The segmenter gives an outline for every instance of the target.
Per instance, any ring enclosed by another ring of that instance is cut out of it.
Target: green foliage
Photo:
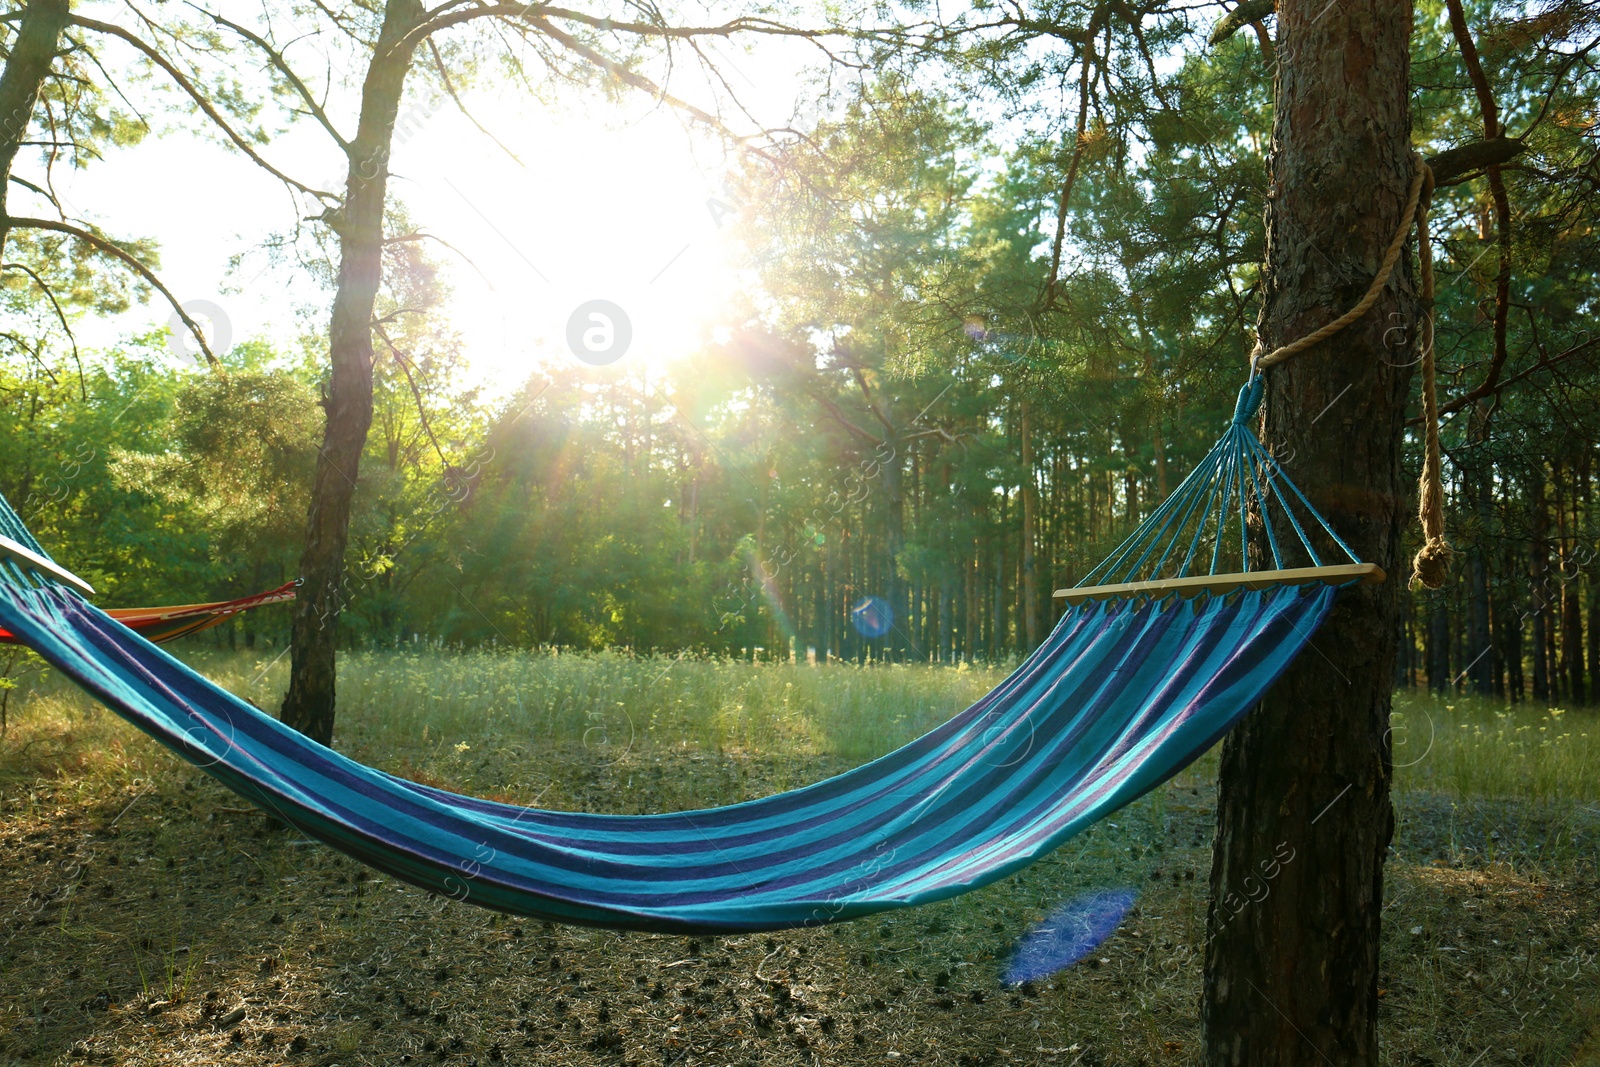
[[[321,419],[308,383],[278,371],[246,371],[217,375],[192,375],[175,399],[167,445],[159,454],[113,449],[111,471],[118,487],[151,497],[175,511],[187,511],[193,524],[210,534],[212,551],[220,558],[285,558],[299,546]]]
[[[391,203],[374,335],[374,418],[353,507],[342,630],[352,646],[404,643],[719,651],[780,658],[1007,659],[1027,646],[1024,513],[1034,499],[1035,600],[1084,573],[1184,476],[1227,418],[1253,342],[1267,201],[1273,73],[1253,30],[1203,49],[1189,15],[1059,0],[1023,23],[983,23],[996,7],[966,10],[913,61],[885,51],[873,73],[826,97],[815,126],[747,160],[733,190],[749,282],[736,327],[648,385],[624,370],[551,367],[510,399],[481,396],[460,340],[441,324],[451,291],[401,203]],[[295,577],[322,416],[319,348],[293,355],[241,345],[220,377],[171,366],[156,334],[103,353],[78,353],[61,327],[147,296],[63,237],[18,233],[12,248],[33,267],[0,275],[4,341],[0,485],[54,550],[122,604],[239,594]],[[1543,536],[1550,564],[1576,560],[1594,539],[1594,297],[1592,13],[1581,3],[1523,7],[1483,0],[1467,6],[1506,127],[1527,149],[1504,173],[1514,218],[1503,386],[1445,428],[1456,540],[1489,569],[1496,617],[1540,612],[1521,577],[1527,545]],[[1438,347],[1446,399],[1487,381],[1500,262],[1487,182],[1474,175],[1437,193]],[[1415,57],[1418,146],[1432,152],[1481,137],[1483,118],[1438,2],[1420,6]],[[80,99],[84,136],[110,143],[138,135],[135,124]],[[229,76],[204,82],[229,114],[250,124],[269,112]],[[897,620],[886,637],[862,636],[849,613],[867,596],[884,598]],[[221,637],[281,641],[284,611],[243,619]],[[446,46],[463,71],[490,69],[474,38]],[[223,47],[220,37],[188,28],[185,47]],[[1396,355],[1413,360],[1415,336],[1397,328]],[[1022,461],[1025,411],[1033,459]],[[1445,607],[1461,617],[1465,587]]]

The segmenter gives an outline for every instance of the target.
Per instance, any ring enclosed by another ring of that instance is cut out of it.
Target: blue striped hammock
[[[1306,644],[1332,606],[1338,587],[1325,579],[1297,585],[1264,579],[1283,570],[1278,532],[1269,537],[1276,572],[1251,572],[1226,593],[1213,589],[1189,598],[1157,591],[1102,600],[1082,589],[1046,641],[998,688],[930,733],[873,762],[804,788],[726,807],[644,816],[556,812],[473,799],[389,775],[315,743],[218,687],[94,607],[69,587],[9,507],[0,500],[0,532],[13,548],[0,568],[0,623],[107,706],[262,809],[367,865],[438,894],[509,913],[606,928],[670,932],[735,932],[807,926],[940,900],[986,885],[1033,862],[1101,818],[1167,780],[1209,748],[1257,701]],[[1272,506],[1317,567],[1323,564],[1295,511],[1308,514],[1323,541],[1354,557],[1303,499],[1244,424],[1260,401],[1259,379],[1245,390],[1229,431],[1174,494],[1084,583],[1122,591],[1132,579],[1191,574],[1196,560],[1244,569],[1246,520]]]

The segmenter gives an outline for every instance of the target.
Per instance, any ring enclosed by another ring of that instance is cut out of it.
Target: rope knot
[[[1449,563],[1455,552],[1442,536],[1436,539],[1430,538],[1416,554],[1413,561],[1414,572],[1410,583],[1414,589],[1420,586],[1430,589],[1440,589],[1447,579]]]

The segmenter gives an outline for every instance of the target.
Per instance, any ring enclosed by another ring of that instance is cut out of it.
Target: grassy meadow
[[[1216,754],[1018,876],[953,901],[819,930],[698,940],[562,928],[484,913],[378,877],[294,833],[269,828],[251,809],[47,672],[14,672],[0,760],[0,1063],[621,1064],[935,1063],[1180,1064],[1197,1062],[1197,1018]],[[341,663],[338,748],[389,771],[474,794],[555,808],[639,812],[727,803],[814,781],[891,750],[958,711],[1002,679],[1003,669],[750,663],[710,658],[426,651],[351,653]],[[1387,882],[1383,1044],[1389,1064],[1600,1064],[1600,1042],[1588,1044],[1600,998],[1598,883],[1600,719],[1593,712],[1399,695],[1394,723],[1397,829]],[[1018,936],[1054,907],[1089,889],[1135,887],[1139,901],[1119,930],[1083,963],[1039,984],[1010,990],[998,978]],[[265,709],[275,706],[286,679],[286,660],[197,649],[183,654],[202,671]]]

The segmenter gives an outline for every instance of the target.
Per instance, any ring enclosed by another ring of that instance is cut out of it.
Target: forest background
[[[1078,580],[1178,484],[1223,427],[1247,372],[1257,310],[1272,103],[1271,5],[1145,3],[1059,3],[1026,24],[984,4],[939,21],[883,10],[882,30],[829,35],[790,122],[745,135],[714,167],[703,210],[734,251],[736,289],[716,322],[669,358],[644,335],[613,364],[552,350],[516,380],[491,380],[449,310],[477,267],[409,215],[402,187],[385,208],[384,280],[376,301],[375,415],[354,497],[340,638],[346,647],[413,645],[689,650],[805,660],[1008,661],[1037,644],[1054,620],[1050,592]],[[1436,319],[1453,571],[1443,590],[1408,592],[1396,683],[1582,703],[1600,691],[1600,372],[1595,333],[1600,4],[1482,2],[1419,4],[1414,48],[1415,142],[1435,167]],[[211,368],[155,290],[164,219],[115,235],[73,216],[100,244],[48,229],[13,229],[0,282],[0,488],[48,548],[120,606],[243,596],[296,578],[323,420],[336,211],[285,213],[267,276],[240,269],[232,283],[281,286],[302,300],[291,328],[221,346]],[[148,49],[71,27],[12,182],[48,202],[55,169],[116,167],[120,148],[198,120],[202,98],[257,157],[321,116],[229,20],[199,7],[151,16],[117,6]],[[603,97],[670,88],[672,49],[641,46],[611,24],[586,27],[569,54],[621,58],[544,68],[552,101],[609,122]],[[532,70],[538,57],[494,60],[476,40],[434,51],[401,107],[473,111],[475,87]],[[213,630],[211,641],[275,652],[287,646],[289,614],[268,607]],[[682,136],[725,145],[740,121],[732,88]],[[94,345],[85,324],[141,321],[146,324]],[[300,9],[283,8],[272,40],[288,40]],[[154,268],[142,278],[108,244]]]

